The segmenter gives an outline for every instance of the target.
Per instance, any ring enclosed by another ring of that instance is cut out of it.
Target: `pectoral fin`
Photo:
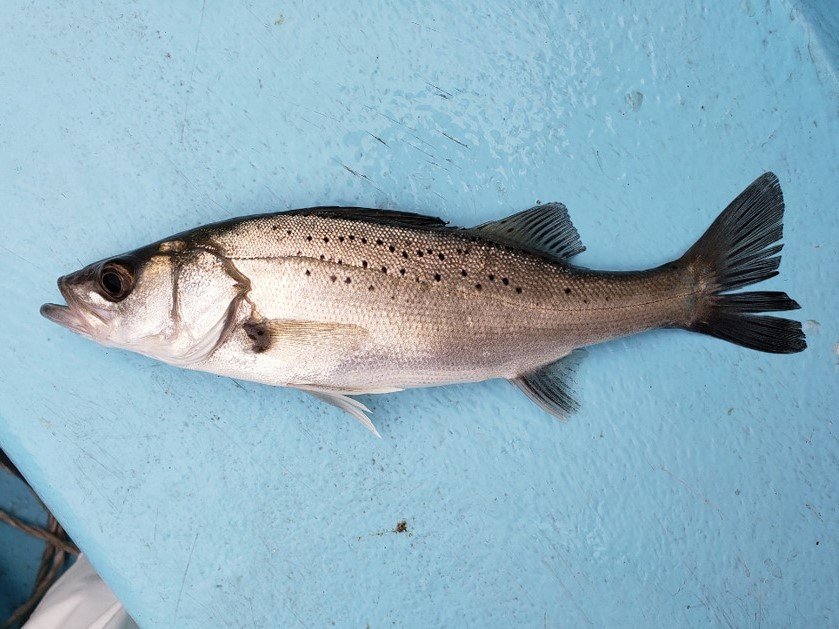
[[[558,418],[564,420],[579,408],[579,404],[574,398],[572,393],[573,375],[582,358],[586,355],[584,350],[578,349],[568,355],[555,362],[511,380],[526,395],[544,410]]]
[[[315,397],[350,414],[374,435],[381,439],[381,435],[377,430],[372,422],[366,414],[370,412],[370,409],[360,402],[346,395],[333,391],[326,390],[303,386],[297,386],[295,387],[310,393]]]
[[[310,351],[320,348],[327,348],[345,356],[357,351],[369,336],[368,331],[363,327],[351,324],[308,321],[253,318],[245,322],[242,327],[247,337],[252,343],[252,350],[256,353],[263,353],[277,347],[289,352],[298,349],[302,351]]]

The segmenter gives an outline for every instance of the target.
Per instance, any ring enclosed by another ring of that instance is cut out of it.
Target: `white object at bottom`
[[[138,629],[138,625],[130,617],[123,606],[89,563],[84,555],[79,555],[75,562],[55,583],[47,592],[23,628],[26,629]]]

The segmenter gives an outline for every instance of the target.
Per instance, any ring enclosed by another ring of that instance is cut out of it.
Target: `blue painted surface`
[[[645,2],[494,5],[480,1],[447,4],[347,2],[315,10],[306,2],[180,3],[10,6],[3,11],[0,76],[0,268],[0,441],[138,621],[147,626],[438,624],[558,626],[837,625],[837,510],[837,248],[837,60],[819,19],[836,19],[836,6],[746,0],[687,8],[673,3],[649,11]],[[57,298],[54,277],[88,262],[202,223],[241,214],[326,203],[385,206],[434,214],[467,226],[550,200],[565,201],[588,249],[580,264],[625,269],[657,265],[682,253],[738,191],[766,169],[780,175],[788,205],[783,273],[765,287],[786,290],[803,304],[810,348],[800,356],[768,356],[682,332],[657,332],[592,349],[578,376],[582,411],[565,425],[549,418],[503,381],[367,398],[384,439],[376,440],[342,414],[299,393],[178,370],[129,353],[104,349],[38,318],[38,305]]]

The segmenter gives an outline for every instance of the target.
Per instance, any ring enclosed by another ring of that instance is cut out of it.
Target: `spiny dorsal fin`
[[[470,229],[488,239],[506,245],[544,255],[560,260],[564,260],[580,253],[585,250],[577,231],[571,222],[566,207],[560,203],[546,203],[496,221],[485,223]]]
[[[396,225],[410,227],[439,229],[445,227],[448,223],[437,217],[429,216],[420,214],[386,209],[376,209],[353,207],[317,207],[300,209],[281,213],[308,216],[317,216],[325,218],[349,220],[359,220],[386,225]]]
[[[568,355],[539,369],[516,378],[511,381],[534,402],[547,412],[563,420],[578,409],[579,405],[572,395],[572,381],[575,370],[585,355],[585,350],[577,349]]]

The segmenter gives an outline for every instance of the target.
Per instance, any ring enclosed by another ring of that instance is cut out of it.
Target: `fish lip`
[[[54,323],[78,333],[85,335],[89,335],[87,327],[85,323],[77,311],[65,305],[50,303],[46,303],[41,306],[39,311],[42,316]]]
[[[78,298],[70,288],[69,276],[61,276],[57,282],[58,288],[68,305],[46,303],[41,306],[39,312],[45,318],[59,325],[82,335],[90,337],[93,332],[91,323],[84,313],[89,313],[105,324],[104,314],[89,306],[83,306]]]

